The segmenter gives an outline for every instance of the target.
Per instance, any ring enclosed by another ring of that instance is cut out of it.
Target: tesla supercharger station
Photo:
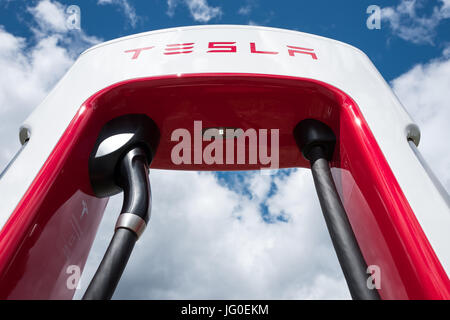
[[[347,44],[317,36],[286,30],[249,26],[227,26],[223,25],[175,28],[138,34],[103,43],[85,51],[45,99],[28,118],[20,129],[22,148],[0,178],[0,299],[71,299],[76,291],[67,282],[71,265],[83,269],[109,196],[124,190],[126,200],[116,226],[116,235],[123,231],[121,242],[129,244],[119,263],[107,260],[97,273],[95,281],[115,287],[134,243],[149,221],[151,201],[147,168],[178,170],[258,170],[266,168],[262,163],[238,162],[234,153],[228,161],[209,163],[194,158],[196,153],[210,142],[193,138],[189,155],[180,163],[174,163],[171,155],[176,144],[172,134],[178,129],[187,129],[192,137],[215,128],[224,140],[237,139],[223,134],[226,129],[280,130],[277,150],[269,143],[266,152],[279,152],[279,168],[313,168],[314,180],[330,234],[350,289],[354,298],[411,299],[450,299],[450,214],[448,196],[421,159],[416,147],[419,143],[420,131],[374,66],[363,52]],[[380,272],[380,285],[367,294],[357,295],[373,272]],[[106,297],[94,293],[90,298]],[[251,150],[250,140],[244,140]],[[202,129],[196,127],[200,120]]]

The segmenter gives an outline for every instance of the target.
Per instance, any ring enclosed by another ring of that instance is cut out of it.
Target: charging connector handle
[[[117,183],[124,191],[124,198],[122,210],[116,224],[114,235],[104,256],[92,280],[83,297],[83,300],[102,300],[111,299],[124,270],[136,242],[144,230],[150,218],[151,204],[151,192],[148,174],[148,164],[147,155],[142,147],[137,146],[128,151],[118,164]]]

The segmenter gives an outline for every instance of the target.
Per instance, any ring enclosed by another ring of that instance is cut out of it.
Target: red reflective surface
[[[0,233],[0,295],[0,299],[72,299],[76,289],[66,285],[74,271],[68,266],[76,266],[82,271],[108,199],[99,199],[90,195],[91,189],[88,178],[87,168],[83,165],[89,156],[84,151],[90,148],[83,131],[77,129],[83,126],[92,110],[86,110],[86,115],[79,111],[65,133]]]
[[[105,89],[93,96],[82,106],[28,191],[0,233],[0,298],[70,298],[75,291],[67,289],[67,265],[83,266],[107,201],[93,198],[88,175],[88,158],[101,127],[109,120],[127,113],[145,113],[155,121],[161,131],[161,141],[151,168],[194,170],[244,170],[265,167],[260,164],[230,165],[185,164],[175,165],[171,159],[171,150],[179,142],[171,140],[172,131],[182,128],[188,130],[193,138],[194,121],[202,121],[203,128],[224,127],[247,129],[279,129],[279,167],[309,167],[308,163],[301,157],[292,135],[293,128],[301,119],[312,118],[326,122],[338,136],[338,146],[332,162],[334,178],[367,264],[380,266],[381,272],[381,297],[387,299],[449,299],[449,280],[414,215],[359,109],[346,94],[326,84],[306,79],[254,74],[202,74],[140,79],[124,82]],[[202,149],[211,142],[200,142],[197,149]],[[86,205],[90,213],[81,214]],[[192,153],[196,150],[192,141]]]

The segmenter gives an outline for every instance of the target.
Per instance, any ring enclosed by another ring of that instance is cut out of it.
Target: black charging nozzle
[[[325,124],[317,120],[311,119],[306,119],[297,124],[293,132],[296,142],[304,157],[309,160],[316,190],[328,230],[351,295],[354,300],[376,300],[380,298],[377,290],[368,287],[367,282],[369,276],[367,273],[367,265],[364,259],[337,191],[331,174],[329,162],[332,159],[336,143],[336,137],[331,128]]]
[[[116,223],[114,235],[100,264],[83,297],[86,300],[102,300],[111,298],[125,268],[135,244],[145,229],[149,221],[151,212],[151,192],[148,172],[150,164],[155,154],[159,139],[159,131],[155,123],[145,115],[133,114],[113,119],[103,126],[92,152],[89,162],[89,170],[93,191],[97,197],[108,197],[123,191],[123,205],[118,219]]]

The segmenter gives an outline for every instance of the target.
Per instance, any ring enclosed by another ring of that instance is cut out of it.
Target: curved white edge
[[[69,124],[84,101],[101,89],[124,80],[154,76],[196,73],[254,73],[300,77],[319,80],[339,88],[354,99],[366,120],[417,218],[446,272],[450,274],[450,211],[445,201],[407,143],[407,137],[413,137],[418,144],[419,130],[383,78],[363,52],[349,45],[333,40],[298,32],[263,27],[214,25],[176,28],[145,33],[110,41],[92,48],[83,53],[72,67],[24,123],[31,131],[31,139],[0,181],[0,193],[3,197],[0,207],[0,228],[4,225]],[[236,42],[237,53],[208,53],[208,42]],[[186,43],[194,43],[193,52],[188,54],[164,55],[167,44]],[[317,61],[307,54],[288,55],[287,45],[311,49],[317,56]],[[250,53],[250,42],[255,43],[256,50],[277,51],[277,55]],[[150,47],[154,48],[142,51],[137,59],[132,59],[133,53],[124,51]]]

